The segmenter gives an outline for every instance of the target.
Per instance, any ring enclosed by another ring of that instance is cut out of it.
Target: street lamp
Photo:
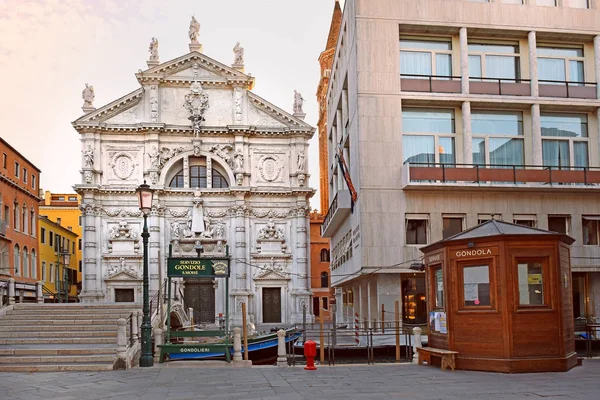
[[[153,367],[153,360],[151,344],[151,327],[149,301],[148,252],[148,240],[150,235],[148,230],[147,221],[147,217],[151,210],[154,190],[145,182],[136,189],[138,197],[140,209],[143,213],[144,223],[142,235],[143,241],[143,317],[141,329],[142,348],[142,352],[139,364],[142,367]]]
[[[65,294],[65,302],[68,303],[69,297],[69,288],[70,290],[69,283],[68,268],[70,264],[70,256],[69,249],[64,250],[61,252],[61,256],[63,263],[63,274],[64,278]]]
[[[56,280],[56,289],[57,295],[59,302],[62,302],[60,293],[61,291],[61,286],[64,286],[66,302],[68,303],[69,288],[68,285],[68,275],[65,270],[68,266],[70,262],[70,255],[68,250],[69,249],[65,250],[60,246],[55,253],[57,257]],[[61,285],[60,275],[60,269],[61,261],[63,266],[63,285]]]

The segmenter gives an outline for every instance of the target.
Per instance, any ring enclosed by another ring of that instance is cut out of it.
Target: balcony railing
[[[513,78],[502,78],[470,77],[469,90],[471,94],[505,95],[518,96],[531,96],[531,79]],[[461,76],[401,74],[401,91],[440,93],[461,93]],[[538,80],[539,96],[544,97],[576,98],[587,99],[597,99],[596,82],[574,81]]]
[[[327,213],[321,226],[321,237],[331,237],[336,232],[343,221],[350,213],[351,209],[350,192],[347,190],[338,191],[338,192],[331,202]]]
[[[430,163],[412,163],[404,163],[404,187],[411,185],[426,185],[434,183],[488,184],[513,185],[527,184],[550,185],[576,185],[589,186],[600,185],[600,168],[594,167],[565,167],[551,166],[517,165],[510,166],[494,164],[452,164]]]

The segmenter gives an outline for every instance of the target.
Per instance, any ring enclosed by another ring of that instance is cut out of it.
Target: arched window
[[[20,223],[19,206],[15,200],[13,211],[13,226],[16,231],[19,231],[20,229]]]
[[[190,188],[207,188],[207,170],[206,166],[198,165],[194,165],[189,168],[189,176]],[[227,181],[223,175],[213,167],[212,172],[212,188],[228,188],[229,186]],[[184,172],[182,169],[173,177],[168,187],[177,188],[184,188]]]
[[[27,247],[23,247],[22,258],[22,263],[23,277],[25,277],[25,278],[29,277],[29,256]]]
[[[322,272],[321,275],[321,286],[322,288],[326,288],[329,287],[329,276],[327,272]]]
[[[36,223],[36,218],[35,211],[32,209],[30,213],[30,220],[31,232],[31,236],[35,237],[37,236],[36,231],[37,228]]]
[[[32,249],[31,254],[31,277],[35,279],[37,279],[37,263],[36,254],[35,250]]]
[[[321,262],[329,262],[330,260],[330,253],[328,249],[322,249],[320,253],[320,256]]]
[[[15,245],[14,252],[14,270],[15,276],[19,276],[20,274],[20,267],[21,261],[20,250],[18,245]]]
[[[27,214],[27,208],[26,204],[23,204],[22,213],[22,231],[24,234],[28,234]]]

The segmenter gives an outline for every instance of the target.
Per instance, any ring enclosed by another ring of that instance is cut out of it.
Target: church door
[[[263,302],[263,323],[281,323],[281,288],[262,288]]]
[[[212,279],[206,279],[190,278],[185,280],[184,299],[184,304],[186,309],[190,307],[193,308],[194,323],[215,323],[215,291]]]

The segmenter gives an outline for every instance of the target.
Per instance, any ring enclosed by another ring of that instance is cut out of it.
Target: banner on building
[[[351,212],[353,212],[354,205],[357,199],[357,193],[352,182],[351,177],[344,158],[343,153],[343,149],[340,147],[336,156],[338,161],[340,170],[342,174],[350,192],[351,198]]]

